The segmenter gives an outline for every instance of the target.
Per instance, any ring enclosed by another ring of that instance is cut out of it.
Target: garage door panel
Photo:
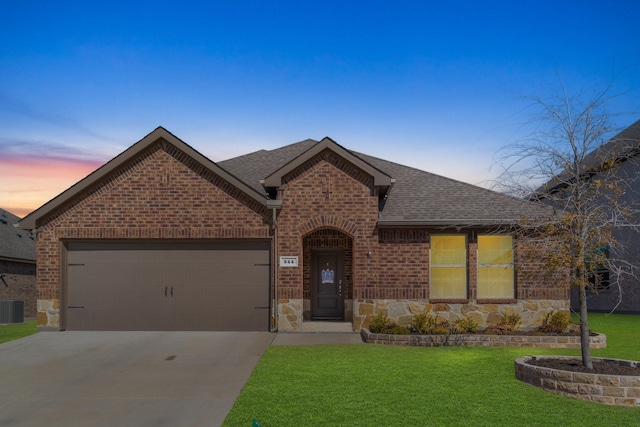
[[[111,243],[70,243],[67,247],[67,307],[67,329],[90,330],[267,330],[269,323],[269,244],[205,244]]]

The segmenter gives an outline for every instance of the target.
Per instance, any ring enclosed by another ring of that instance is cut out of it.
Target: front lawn
[[[0,343],[10,341],[34,334],[37,330],[36,325],[36,320],[29,320],[22,324],[0,325]]]
[[[266,352],[225,421],[224,426],[248,426],[255,417],[262,426],[443,426],[458,425],[489,426],[501,425],[624,426],[640,425],[640,408],[615,407],[577,400],[550,393],[518,381],[514,374],[514,361],[517,357],[534,354],[579,355],[579,350],[500,347],[480,348],[451,347],[427,348],[369,345],[272,346]],[[607,335],[608,348],[591,351],[595,357],[610,357],[640,360],[640,316],[590,314],[591,328]]]

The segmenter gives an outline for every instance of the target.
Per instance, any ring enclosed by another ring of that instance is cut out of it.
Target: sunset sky
[[[372,1],[210,1],[50,2],[25,0],[2,3],[0,22],[0,207],[22,217],[45,203],[161,125],[215,162],[260,149],[272,149],[305,139],[329,137],[350,149],[486,187],[498,171],[490,166],[497,149],[524,136],[526,122],[533,113],[523,95],[544,95],[561,77],[570,92],[614,83],[614,93],[627,92],[609,105],[613,112],[637,112],[615,118],[624,127],[640,118],[640,2],[633,0],[609,1]]]

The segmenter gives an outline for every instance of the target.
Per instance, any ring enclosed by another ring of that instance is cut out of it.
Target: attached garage
[[[140,241],[106,241],[64,242],[64,265],[66,281],[63,302],[63,313],[67,330],[148,330],[179,331],[250,330],[264,331],[269,329],[270,309],[270,243],[257,241],[208,242]]]

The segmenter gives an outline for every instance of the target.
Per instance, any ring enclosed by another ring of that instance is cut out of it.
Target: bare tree
[[[533,128],[530,136],[504,148],[499,152],[496,163],[504,169],[497,182],[499,190],[544,202],[555,208],[555,215],[543,218],[523,218],[518,229],[519,237],[523,242],[535,235],[536,243],[550,245],[542,253],[541,261],[546,273],[568,269],[570,286],[578,288],[581,335],[582,363],[589,369],[593,368],[589,345],[589,328],[587,308],[587,289],[595,291],[604,280],[620,281],[623,276],[635,274],[637,266],[631,264],[624,255],[625,247],[617,237],[617,229],[638,229],[637,219],[640,212],[636,203],[637,197],[630,197],[637,175],[620,166],[627,160],[636,157],[640,145],[640,141],[621,138],[622,133],[605,144],[605,139],[615,130],[612,124],[613,116],[608,109],[612,100],[621,94],[611,95],[611,85],[600,91],[584,91],[571,96],[560,80],[560,86],[549,96],[527,98],[537,110],[530,124]]]

